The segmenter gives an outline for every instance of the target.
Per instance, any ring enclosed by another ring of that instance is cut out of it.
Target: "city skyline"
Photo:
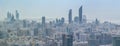
[[[18,11],[20,14],[20,19],[24,19],[26,18],[31,19],[35,18],[37,19],[41,19],[42,16],[45,16],[47,18],[51,18],[55,19],[58,18],[65,17],[66,20],[67,18],[69,9],[72,9],[73,13],[72,17],[73,16],[72,20],[75,16],[78,16],[78,10],[81,5],[83,5],[83,15],[86,15],[88,19],[88,21],[90,20],[94,21],[97,17],[99,19],[97,20],[104,21],[108,21],[110,22],[119,24],[120,23],[119,20],[120,14],[118,12],[120,11],[119,7],[120,8],[120,6],[118,6],[118,5],[120,1],[118,0],[113,0],[115,1],[109,0],[107,0],[103,1],[105,0],[98,1],[90,0],[92,1],[84,0],[86,1],[80,0],[82,1],[78,0],[76,0],[72,1],[74,0],[59,1],[54,0],[50,1],[44,0],[46,1],[40,0],[41,1],[37,0],[33,1],[31,0],[27,1],[29,0],[23,1],[25,0],[18,1],[14,0],[14,1],[5,0],[1,0],[0,3],[0,17],[1,15],[0,19],[1,18],[0,20],[4,20],[4,19],[6,16],[6,14],[8,11],[14,13],[15,16],[15,10],[19,10]]]
[[[120,6],[118,6],[119,2],[119,0],[96,0],[98,1],[94,0],[11,0],[13,1],[7,0],[0,0],[0,46],[120,46],[120,19],[119,13],[120,9]]]

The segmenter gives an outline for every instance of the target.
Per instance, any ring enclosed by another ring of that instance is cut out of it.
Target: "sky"
[[[54,19],[64,17],[67,21],[68,19],[68,13],[69,9],[72,9],[73,15],[73,19],[76,16],[78,16],[78,10],[81,5],[83,6],[83,15],[86,15],[88,21],[93,21],[97,18],[102,22],[107,21],[118,24],[120,24],[120,0],[0,0],[0,21],[4,20],[6,18],[7,14],[8,11],[14,14],[15,14],[15,10],[19,10],[18,11],[20,14],[20,19],[41,19],[42,16],[45,16],[48,20],[50,19]]]

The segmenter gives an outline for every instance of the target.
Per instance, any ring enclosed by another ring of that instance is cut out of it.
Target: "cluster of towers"
[[[68,17],[68,22],[69,24],[75,22],[81,24],[86,22],[86,16],[84,15],[83,17],[82,10],[82,6],[80,6],[79,11],[79,15],[74,18],[74,20],[72,20],[72,9],[69,10]],[[64,24],[65,20],[63,16],[62,18],[58,19],[58,18],[55,20],[51,21],[51,23],[57,23],[54,25],[59,26],[61,25]],[[46,20],[45,16],[43,16],[42,19],[42,25],[45,26]]]
[[[10,21],[19,20],[19,14],[17,10],[16,9],[15,17],[16,15],[16,19],[15,20],[14,14],[13,14],[9,12],[7,12],[7,20]]]
[[[83,18],[82,13],[82,5],[79,9],[79,17],[77,17],[79,18],[75,17],[75,21],[79,21],[77,22],[82,23]],[[69,12],[68,18],[68,22],[70,23],[74,22],[72,20],[72,9],[70,9]]]
[[[16,9],[15,17],[13,16],[15,15],[9,12],[7,14],[7,20],[10,21],[19,20],[19,14],[17,10]],[[83,17],[82,10],[82,6],[80,6],[79,11],[79,16],[74,18],[74,21],[79,23],[79,24],[83,23]],[[72,9],[70,9],[68,15],[68,23],[73,23],[72,16]],[[45,22],[45,17],[42,17],[42,23],[44,26]],[[64,18],[62,18],[62,19],[64,23]]]

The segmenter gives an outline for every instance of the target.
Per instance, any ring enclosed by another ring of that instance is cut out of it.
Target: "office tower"
[[[88,41],[88,45],[91,46],[99,46],[99,38],[98,40],[99,36],[95,34],[90,34]]]
[[[66,30],[67,34],[73,34],[72,28],[71,27],[67,27]]]
[[[96,17],[95,24],[98,25],[99,23],[99,21]]]
[[[34,36],[38,36],[38,31],[39,33],[38,29],[39,28],[34,28]]]
[[[11,17],[11,22],[15,21],[13,13]]]
[[[80,33],[76,33],[77,41],[79,41],[80,37]]]
[[[26,20],[23,20],[23,27],[27,27],[27,25]]]
[[[69,12],[69,16],[68,17],[69,23],[72,23],[72,9],[70,9]]]
[[[19,14],[17,10],[16,11],[16,20],[19,20]]]
[[[82,23],[82,5],[79,9],[79,23]]]
[[[112,38],[112,42],[113,46],[120,46],[120,35],[116,35],[118,36],[113,36]]]
[[[0,30],[0,39],[3,39],[4,37],[2,30],[1,32]]]
[[[2,40],[3,39],[9,38],[8,37],[8,32],[4,31],[0,31],[0,43]],[[1,46],[1,44],[0,45]]]
[[[73,35],[69,34],[63,34],[62,37],[62,46],[73,46]]]
[[[12,17],[10,12],[7,12],[7,19],[10,20],[11,18]]]
[[[79,23],[79,17],[77,16],[75,17],[74,18],[74,22]]]
[[[110,44],[112,43],[112,38],[111,34],[104,33],[100,33],[102,34],[99,36],[99,42],[101,45]]]
[[[59,21],[58,19],[55,20],[57,24]]]
[[[65,20],[63,16],[61,19],[61,25],[64,24]]]
[[[86,23],[87,22],[86,15],[83,15],[82,23]]]
[[[43,15],[42,20],[42,26],[45,26],[45,17]]]

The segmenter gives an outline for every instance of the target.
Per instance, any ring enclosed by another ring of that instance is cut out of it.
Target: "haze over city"
[[[118,0],[0,0],[0,46],[120,46],[120,18],[119,14],[120,10],[120,6],[118,6],[120,1]]]
[[[39,19],[41,19],[42,16],[46,16],[46,18],[51,19],[51,18],[54,19],[62,17],[65,17],[67,20],[67,17],[69,9],[72,9],[73,13],[73,16],[78,16],[78,10],[81,5],[83,5],[83,15],[86,15],[88,20],[88,21],[92,21],[96,19],[97,17],[101,22],[105,21],[109,21],[110,22],[119,24],[120,22],[119,18],[120,16],[120,8],[119,4],[120,0],[11,0],[13,1],[9,0],[0,0],[0,21],[4,20],[6,16],[6,14],[8,11],[13,13],[16,14],[14,13],[16,9],[17,10],[18,10],[20,14],[20,19],[34,19],[32,20],[36,19],[34,20]]]

